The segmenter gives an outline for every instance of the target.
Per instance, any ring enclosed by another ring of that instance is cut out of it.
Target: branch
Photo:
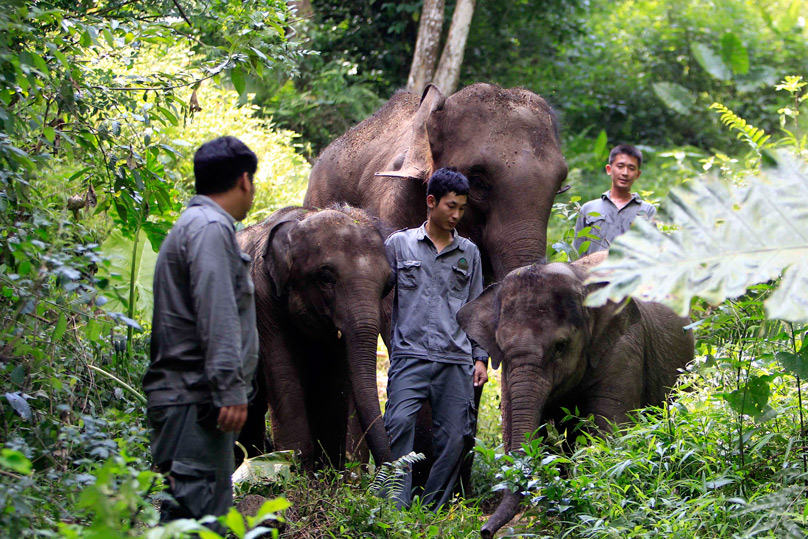
[[[193,28],[192,24],[186,15],[183,9],[179,3],[178,0],[172,0],[173,3],[176,7],[180,13],[181,16],[189,26]]]

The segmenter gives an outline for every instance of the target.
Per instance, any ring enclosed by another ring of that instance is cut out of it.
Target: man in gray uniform
[[[427,189],[428,219],[421,227],[400,231],[390,236],[385,244],[396,281],[393,304],[390,367],[388,375],[388,399],[384,419],[394,459],[413,451],[416,417],[425,400],[429,399],[432,408],[435,460],[425,485],[423,503],[434,510],[447,502],[457,479],[461,463],[473,440],[475,418],[474,387],[481,387],[487,380],[487,353],[468,338],[456,321],[456,313],[463,305],[479,296],[483,288],[481,258],[476,245],[456,233],[455,228],[464,212],[469,191],[468,179],[453,169],[442,168],[432,174]],[[400,491],[394,493],[399,507],[408,507],[411,501],[412,475],[410,470]]]
[[[640,150],[630,145],[619,145],[611,150],[606,170],[611,179],[611,189],[603,193],[599,199],[592,200],[582,205],[575,227],[576,237],[573,244],[581,256],[608,249],[614,239],[628,230],[631,224],[638,215],[651,220],[656,213],[655,207],[649,203],[641,200],[637,193],[631,193],[631,186],[641,173],[642,157]],[[586,227],[590,227],[590,235],[596,238],[583,237],[578,234]],[[588,242],[588,246],[581,251],[581,246]]]
[[[252,204],[254,193],[253,176],[257,168],[257,157],[247,146],[234,137],[222,137],[203,144],[194,155],[195,195],[190,201],[161,246],[154,274],[154,307],[151,346],[151,362],[142,382],[148,399],[147,411],[152,430],[152,455],[154,463],[167,477],[172,500],[163,501],[161,521],[225,514],[232,504],[233,447],[235,436],[246,420],[248,398],[257,361],[258,345],[252,282],[249,273],[250,257],[241,252],[236,241],[234,222],[244,218]]]

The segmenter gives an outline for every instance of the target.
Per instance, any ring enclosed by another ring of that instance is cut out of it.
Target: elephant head
[[[437,87],[430,85],[425,90],[418,108],[411,117],[411,128],[404,137],[404,144],[381,168],[376,176],[389,176],[423,185],[435,169],[446,166],[454,167],[468,177],[471,188],[467,210],[459,228],[461,234],[470,238],[480,248],[486,274],[496,280],[502,279],[510,270],[536,262],[545,255],[546,230],[554,197],[567,173],[567,166],[560,150],[557,121],[551,108],[541,97],[525,89],[506,89],[479,82],[445,98]],[[423,213],[423,196],[404,196],[400,194],[395,199],[404,207],[411,201]],[[392,223],[407,222],[394,216],[384,218]],[[393,211],[405,212],[405,207]]]
[[[364,212],[348,206],[338,206],[324,210],[299,209],[288,212],[271,224],[263,249],[263,269],[268,280],[266,293],[274,297],[273,302],[280,305],[286,323],[292,327],[299,340],[309,344],[319,343],[323,348],[344,350],[350,383],[360,423],[373,456],[378,463],[390,460],[390,449],[382,423],[376,383],[376,354],[381,312],[381,300],[392,288],[391,270],[383,246],[384,233],[378,220],[372,219]]]
[[[584,306],[584,300],[595,284],[585,285],[588,269],[603,261],[603,255],[597,253],[572,264],[536,264],[514,270],[500,283],[492,286],[458,312],[457,320],[468,335],[486,349],[492,357],[494,368],[502,364],[503,437],[507,451],[519,450],[519,444],[548,421],[565,421],[563,408],[578,408],[583,415],[593,414],[596,428],[609,431],[612,424],[626,422],[628,412],[646,405],[661,403],[681,370],[694,356],[693,332],[683,330],[690,322],[662,304],[632,300],[622,303],[609,302],[599,307]],[[516,493],[507,492],[500,505],[481,531],[488,538],[515,515],[520,499]]]
[[[596,366],[599,358],[591,345],[614,319],[615,304],[596,309],[586,308],[583,304],[587,291],[583,283],[584,270],[564,264],[554,263],[545,265],[536,264],[514,270],[500,283],[489,286],[477,299],[464,306],[457,315],[461,327],[491,355],[493,368],[503,365],[502,388],[503,437],[507,451],[518,450],[522,442],[548,420],[546,412],[581,382],[589,368]],[[490,537],[516,513],[520,497],[509,491],[482,531],[484,537]]]

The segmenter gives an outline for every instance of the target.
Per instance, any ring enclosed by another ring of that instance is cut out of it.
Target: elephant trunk
[[[484,539],[491,539],[497,531],[509,521],[510,521],[517,512],[520,503],[523,497],[521,494],[516,494],[510,491],[506,491],[501,501],[496,510],[481,529],[481,537]]]
[[[389,446],[389,441],[382,421],[377,389],[376,362],[376,353],[379,333],[378,306],[374,313],[378,316],[365,318],[351,317],[350,329],[346,328],[346,348],[350,380],[358,418],[366,441],[376,463],[378,464],[392,460],[392,453]]]
[[[507,451],[521,450],[519,444],[539,428],[543,409],[550,391],[550,383],[541,373],[541,358],[533,354],[514,358],[509,357],[506,363],[508,371],[507,377],[510,413],[505,416],[510,418],[509,423],[503,424],[509,435],[509,445]],[[515,516],[523,496],[519,493],[506,491],[500,504],[481,530],[482,537],[490,538],[504,525]]]
[[[507,230],[507,234],[497,233],[485,233],[484,244],[488,253],[489,253],[495,280],[500,281],[511,271],[519,267],[533,264],[543,259],[546,251],[546,233],[547,221],[531,216],[527,216],[519,221],[509,219],[498,227],[488,226],[493,230],[501,228]]]

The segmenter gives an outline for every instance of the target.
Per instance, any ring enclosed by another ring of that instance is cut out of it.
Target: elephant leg
[[[265,370],[267,394],[271,415],[273,442],[276,449],[299,451],[303,468],[310,470],[314,469],[315,448],[306,407],[306,389],[294,361],[303,359],[303,354],[292,352],[285,338],[274,339],[266,346],[266,350],[271,350],[271,354],[262,352],[262,364],[269,367]]]
[[[248,457],[254,457],[272,450],[272,445],[266,436],[266,416],[268,409],[267,398],[266,379],[261,365],[259,364],[254,380],[256,386],[254,395],[248,406],[248,414],[246,422],[239,435],[238,441],[247,451]],[[240,465],[244,457],[243,451],[238,447],[234,447],[235,466]]]

